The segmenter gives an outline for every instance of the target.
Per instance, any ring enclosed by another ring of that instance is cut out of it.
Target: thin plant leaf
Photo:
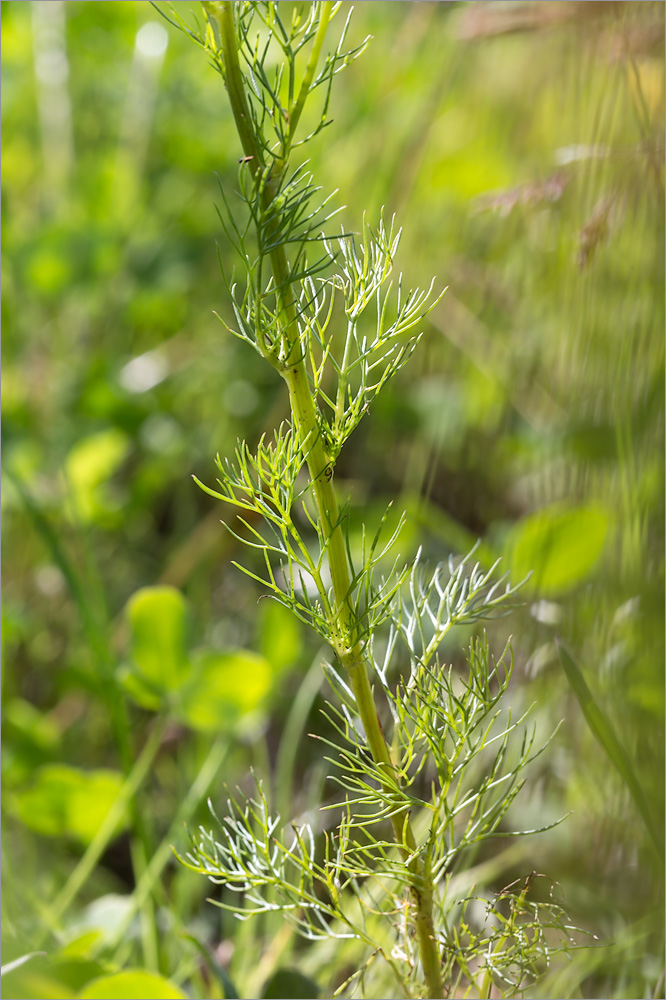
[[[47,953],[42,951],[34,951],[26,954],[4,965],[0,969],[0,976],[13,972],[35,957],[46,956]]]
[[[560,662],[570,685],[580,705],[591,732],[623,779],[632,797],[645,824],[651,841],[663,867],[664,863],[663,843],[658,834],[650,813],[645,795],[626,751],[620,742],[610,721],[595,699],[586,682],[580,669],[559,638],[556,642]]]

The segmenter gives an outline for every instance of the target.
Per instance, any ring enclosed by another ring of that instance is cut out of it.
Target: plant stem
[[[302,444],[315,496],[324,545],[327,551],[335,602],[331,624],[338,639],[335,651],[347,672],[371,752],[376,763],[391,777],[387,790],[395,783],[394,766],[380,723],[368,675],[368,665],[358,633],[351,603],[351,579],[339,509],[333,485],[333,461],[326,451],[311,390],[298,328],[297,312],[284,245],[277,245],[270,253],[274,284],[282,318],[280,331],[287,358],[279,370],[288,388],[294,425]],[[440,957],[434,931],[432,881],[416,851],[416,844],[408,812],[398,812],[392,819],[395,840],[407,862],[413,879],[411,892],[416,914],[415,920],[422,964],[429,999],[443,998]],[[236,125],[253,177],[265,169],[260,147],[253,132],[238,55],[232,0],[223,0],[216,9],[220,29],[225,81]],[[327,1],[323,6],[321,20],[293,114],[300,117],[321,49],[333,4]],[[292,120],[288,140],[273,176],[268,176],[263,187],[263,206],[268,209],[276,193],[285,165],[295,124]]]
[[[288,145],[285,154],[289,153],[289,146],[295,134],[299,120],[307,99],[321,53],[333,7],[331,0],[327,0],[323,4],[316,34],[312,47],[297,99],[290,108]]]

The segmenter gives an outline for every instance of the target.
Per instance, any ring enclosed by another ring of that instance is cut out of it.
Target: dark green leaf
[[[263,994],[264,1000],[316,1000],[319,996],[319,990],[315,982],[296,970],[286,968],[277,970],[265,984]]]

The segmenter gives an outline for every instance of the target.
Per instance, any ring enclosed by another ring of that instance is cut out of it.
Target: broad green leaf
[[[557,646],[560,661],[572,690],[580,705],[591,732],[619,773],[627,786],[641,815],[653,844],[663,865],[663,844],[655,828],[643,790],[626,751],[620,742],[610,721],[597,702],[589,688],[580,669],[562,643],[558,639]]]
[[[556,505],[541,510],[519,522],[511,531],[507,542],[512,568],[512,579],[521,579],[531,573],[530,586],[541,593],[552,595],[564,593],[587,578],[601,555],[609,527],[609,513],[599,506],[585,506],[568,508]]]
[[[284,968],[277,970],[266,982],[263,993],[264,1000],[316,1000],[319,995],[319,988],[315,982],[301,973],[297,970]]]
[[[167,586],[146,587],[136,592],[128,602],[127,615],[130,627],[130,648],[132,660],[140,679],[150,691],[170,693],[179,689],[188,674],[189,668],[187,651],[188,629],[188,619],[186,602],[183,596],[177,589]]]
[[[140,706],[150,711],[158,712],[162,706],[163,700],[162,694],[157,692],[154,686],[148,684],[140,675],[125,664],[117,669],[117,678],[127,694]]]
[[[286,608],[274,600],[266,599],[260,602],[260,650],[263,655],[270,663],[276,672],[285,669],[292,668],[299,658],[303,647],[302,636],[300,624],[293,614]]]
[[[60,952],[60,956],[64,959],[82,961],[89,958],[93,954],[99,951],[99,945],[102,940],[102,931],[94,929],[68,940],[68,943],[62,946]],[[68,938],[72,928],[67,929]],[[103,972],[106,970],[102,969],[99,971]]]
[[[107,770],[84,771],[61,764],[48,764],[39,769],[31,786],[17,793],[10,799],[11,807],[27,826],[44,835],[56,837],[72,837],[84,844],[90,843],[117,797],[123,782],[122,775],[118,772]],[[128,824],[125,816],[118,825],[118,831]]]
[[[69,488],[73,515],[77,519],[88,521],[93,520],[106,511],[108,506],[100,489],[116,470],[129,450],[129,440],[123,432],[115,428],[107,430],[84,438],[72,447],[65,461],[65,473]]]
[[[82,1000],[187,1000],[187,995],[166,978],[156,974],[137,969],[124,971],[113,975],[100,977],[91,981],[77,996]]]
[[[203,649],[194,652],[192,658],[192,680],[182,692],[180,715],[186,723],[196,729],[208,731],[231,728],[260,709],[271,686],[273,672],[270,664],[265,658],[254,652],[240,649],[222,653]]]
[[[60,953],[56,952],[49,962],[49,972],[60,982],[73,992],[81,990],[92,980],[105,974],[107,970],[101,962],[91,959],[70,957]]]

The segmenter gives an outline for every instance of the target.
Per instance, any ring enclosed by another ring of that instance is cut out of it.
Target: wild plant
[[[360,944],[358,968],[338,989],[368,988],[371,960],[381,956],[393,978],[396,997],[515,996],[544,972],[553,953],[574,943],[554,890],[534,892],[542,877],[530,875],[494,896],[477,897],[461,874],[477,848],[492,837],[520,835],[507,829],[507,812],[524,783],[524,770],[541,749],[505,704],[513,663],[510,645],[495,657],[484,633],[471,640],[462,671],[442,661],[442,642],[453,628],[503,616],[515,605],[517,587],[468,557],[431,568],[419,553],[409,566],[389,561],[402,523],[387,539],[382,528],[355,551],[349,531],[349,501],[339,499],[334,476],[340,452],[384,385],[410,360],[429,311],[442,295],[434,286],[407,290],[392,274],[401,234],[394,220],[380,219],[375,229],[364,218],[360,233],[331,234],[332,196],[323,194],[298,152],[327,127],[333,78],[362,53],[367,41],[347,49],[350,8],[334,49],[325,49],[329,23],[348,6],[340,3],[205,2],[203,28],[189,25],[172,6],[166,16],[200,46],[224,81],[240,142],[239,190],[232,196],[221,185],[221,222],[243,276],[222,274],[236,320],[232,332],[260,355],[285,380],[292,417],[253,449],[243,440],[230,458],[218,458],[218,487],[199,486],[238,513],[228,529],[251,553],[242,570],[328,643],[333,662],[322,664],[334,694],[326,709],[331,737],[322,737],[341,795],[321,809],[337,811],[335,824],[287,825],[271,808],[261,780],[251,796],[233,795],[214,832],[199,829],[183,862],[227,889],[219,903],[242,918],[279,911],[306,939],[351,938]]]

